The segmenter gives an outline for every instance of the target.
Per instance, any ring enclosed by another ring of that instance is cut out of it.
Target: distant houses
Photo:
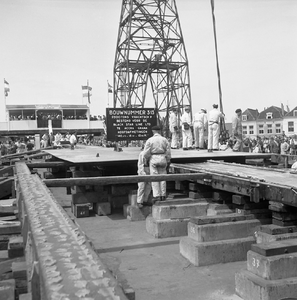
[[[290,111],[286,111],[283,106],[281,107],[273,106],[266,108],[260,112],[256,109],[251,109],[249,108],[242,112],[242,118],[243,134],[247,137],[254,138],[258,136],[262,137],[266,137],[285,134],[287,136],[291,136],[297,134],[297,107]]]

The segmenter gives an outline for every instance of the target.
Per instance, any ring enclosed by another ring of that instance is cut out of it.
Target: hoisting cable
[[[223,114],[222,92],[221,85],[220,69],[219,67],[218,52],[217,42],[216,29],[216,23],[214,11],[214,0],[210,0],[211,2],[212,14],[213,26],[214,38],[215,46],[216,62],[217,74],[218,82],[219,96],[220,106],[220,110]],[[229,138],[228,133],[226,130],[225,122],[224,119],[222,119],[220,120],[221,130],[220,139],[224,140],[225,141]]]

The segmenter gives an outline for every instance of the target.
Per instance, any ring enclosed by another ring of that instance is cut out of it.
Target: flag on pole
[[[5,79],[4,77],[4,93],[6,97],[8,96],[8,92],[10,92],[9,84]]]
[[[92,95],[91,90],[92,92],[92,86],[91,88],[88,84],[88,82],[86,86],[82,86],[83,96],[84,97],[88,97],[88,101],[90,104],[90,98]]]
[[[109,83],[110,82],[107,82],[108,84],[108,93],[113,93],[113,88]]]

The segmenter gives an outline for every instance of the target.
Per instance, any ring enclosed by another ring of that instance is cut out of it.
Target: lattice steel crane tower
[[[150,107],[154,106],[157,110],[160,117],[168,121],[169,110],[172,108],[177,108],[179,118],[184,106],[191,106],[191,98],[189,76],[189,66],[175,0],[123,0],[122,5],[115,58],[114,66],[113,103],[113,107]]]

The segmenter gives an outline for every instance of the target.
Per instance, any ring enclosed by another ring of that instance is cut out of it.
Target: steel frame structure
[[[168,125],[168,116],[171,108],[177,108],[179,118],[184,106],[191,106],[191,97],[189,77],[189,66],[175,0],[123,0],[119,26],[114,66],[113,103],[114,108],[119,107],[129,108],[130,107],[145,107],[149,93],[148,86],[150,81],[151,91],[150,97],[153,98],[154,106],[157,110],[160,119],[165,116],[165,121]]]

